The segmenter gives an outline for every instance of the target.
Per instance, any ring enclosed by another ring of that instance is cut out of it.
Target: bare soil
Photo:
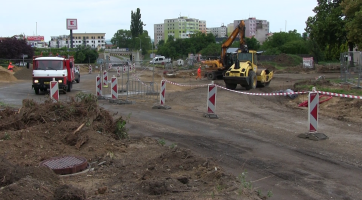
[[[0,112],[0,191],[1,199],[177,199],[267,199],[266,194],[259,196],[257,190],[241,187],[245,181],[230,174],[218,162],[215,157],[200,156],[185,148],[181,148],[176,145],[164,145],[163,140],[157,140],[147,137],[131,137],[127,139],[127,130],[125,125],[130,120],[115,111],[110,111],[100,107],[96,99],[89,95],[84,95],[77,98],[72,98],[68,101],[55,103],[48,101],[39,103],[25,98],[21,107],[17,108],[6,108]],[[345,122],[362,123],[362,100],[334,97],[320,105],[320,115]],[[60,176],[39,164],[44,160],[63,155],[80,155],[88,160],[89,166],[85,172],[76,175]],[[179,87],[175,85],[167,85],[167,91],[170,92],[167,102],[177,104],[172,109],[181,110],[182,115],[187,115],[186,110],[200,110],[201,106],[190,100],[204,98],[199,96],[199,90],[187,87]],[[279,74],[291,73],[296,74],[312,74],[302,82],[295,83],[287,78],[280,78],[271,88],[263,88],[261,92],[273,92],[279,89],[294,88],[294,84],[313,84],[317,86],[341,88],[346,86],[333,84],[328,81],[314,79],[317,70],[306,70],[299,67],[292,67]],[[282,104],[287,108],[295,111],[308,109],[297,105],[307,100],[307,95],[298,95],[296,99],[270,100],[248,101],[248,103],[268,108],[275,104]],[[157,70],[155,78],[158,82],[163,77],[175,82],[190,83],[195,84],[196,70],[174,72],[175,75],[168,75],[161,70]],[[15,70],[14,74],[0,68],[0,80],[6,83],[32,79],[28,69]],[[144,81],[151,81],[153,72],[144,71],[138,76]],[[223,102],[230,102],[235,96],[221,96]],[[80,71],[84,74],[88,73],[87,66],[83,66]],[[184,97],[180,98],[180,92],[184,91]],[[88,88],[94,88],[94,84],[90,84]],[[75,132],[81,125],[84,125],[79,131]],[[195,113],[189,113],[190,118]],[[201,83],[207,83],[204,79]],[[188,104],[182,104],[186,100]]]

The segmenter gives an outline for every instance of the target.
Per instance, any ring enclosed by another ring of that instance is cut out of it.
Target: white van
[[[170,58],[166,58],[163,56],[159,56],[154,58],[150,61],[150,64],[162,64],[171,62],[171,59]]]

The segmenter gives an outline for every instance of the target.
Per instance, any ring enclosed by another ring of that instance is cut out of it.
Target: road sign
[[[24,58],[28,58],[28,55],[24,54],[21,56]]]
[[[97,59],[97,63],[100,64],[104,63],[103,62],[103,59]]]

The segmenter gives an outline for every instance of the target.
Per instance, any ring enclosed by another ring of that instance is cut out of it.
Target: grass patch
[[[336,60],[337,61],[319,61],[318,63],[319,65],[323,65],[334,64],[335,65],[336,64],[340,64],[340,61]]]
[[[297,55],[290,54],[286,54],[291,58],[292,58],[293,64],[293,66],[296,66],[302,63],[303,63],[303,58]]]

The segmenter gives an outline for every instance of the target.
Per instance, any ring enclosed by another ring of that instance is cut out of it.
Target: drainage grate
[[[42,165],[48,167],[54,171],[57,174],[63,175],[76,173],[82,171],[87,168],[88,164],[86,159],[81,157],[73,156],[64,156],[62,157],[57,157],[51,158],[42,162],[40,165]]]

